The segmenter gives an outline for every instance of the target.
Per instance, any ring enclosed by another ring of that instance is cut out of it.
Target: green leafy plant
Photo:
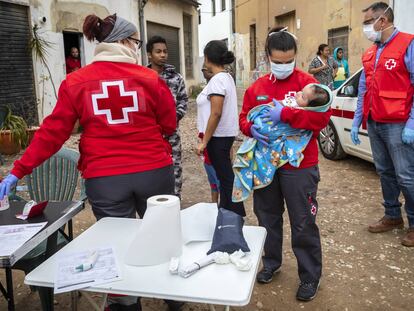
[[[13,143],[22,148],[26,148],[28,141],[27,124],[23,118],[19,116],[13,115],[10,107],[6,107],[6,114],[0,129],[0,134],[9,131],[10,133],[11,139]]]
[[[35,24],[32,29],[32,37],[29,43],[29,48],[33,53],[36,59],[40,61],[42,65],[44,65],[48,73],[54,92],[55,97],[57,100],[57,94],[56,87],[52,78],[51,72],[47,61],[49,54],[48,50],[53,47],[53,43],[43,38],[39,31],[40,30],[37,24]],[[43,79],[46,80],[48,79]]]

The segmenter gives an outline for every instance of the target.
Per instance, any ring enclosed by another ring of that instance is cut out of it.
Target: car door
[[[359,130],[359,138],[362,144],[358,145],[354,145],[351,140],[350,135],[354,114],[357,106],[358,92],[359,80],[362,72],[362,68],[341,86],[337,93],[337,98],[342,100],[342,114],[341,123],[343,130],[343,137],[341,137],[342,146],[345,152],[352,155],[357,156],[372,162],[372,156],[370,144],[365,122],[362,124]]]

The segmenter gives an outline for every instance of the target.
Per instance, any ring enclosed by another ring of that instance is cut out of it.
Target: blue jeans
[[[388,218],[395,219],[401,218],[401,204],[399,201],[399,196],[402,191],[405,200],[405,209],[408,217],[409,227],[414,229],[414,146],[402,143],[402,132],[406,123],[379,123],[369,119],[368,122],[368,131],[376,170],[380,177],[385,209],[385,214]]]

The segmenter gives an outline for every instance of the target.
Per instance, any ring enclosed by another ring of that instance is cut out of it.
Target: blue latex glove
[[[9,194],[11,189],[15,187],[19,179],[14,175],[12,174],[10,174],[4,178],[0,184],[0,200],[4,198],[4,196],[8,195]]]
[[[351,139],[354,145],[359,145],[361,142],[358,137],[359,127],[353,126],[352,125],[351,134],[350,132]]]
[[[250,129],[251,133],[253,137],[254,138],[258,141],[262,143],[263,145],[268,146],[268,137],[265,136],[258,132],[258,130],[261,128],[257,125],[255,124],[254,123]]]
[[[280,122],[281,118],[281,113],[284,106],[277,101],[278,100],[273,99],[273,102],[275,106],[276,107],[272,109],[265,114],[264,114],[262,118],[263,122],[273,122],[273,125],[275,125]]]
[[[403,130],[402,135],[402,139],[403,143],[408,144],[414,144],[414,129],[409,128],[406,126]]]

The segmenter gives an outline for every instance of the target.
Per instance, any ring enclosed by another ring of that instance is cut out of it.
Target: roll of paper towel
[[[180,205],[180,201],[178,197],[171,195],[159,195],[148,198],[147,202],[147,209],[145,213],[141,224],[137,231],[136,237],[131,244],[129,249],[126,254],[125,263],[129,265],[140,266],[156,265],[162,263],[169,262],[172,257],[180,257],[182,252],[182,239]]]

